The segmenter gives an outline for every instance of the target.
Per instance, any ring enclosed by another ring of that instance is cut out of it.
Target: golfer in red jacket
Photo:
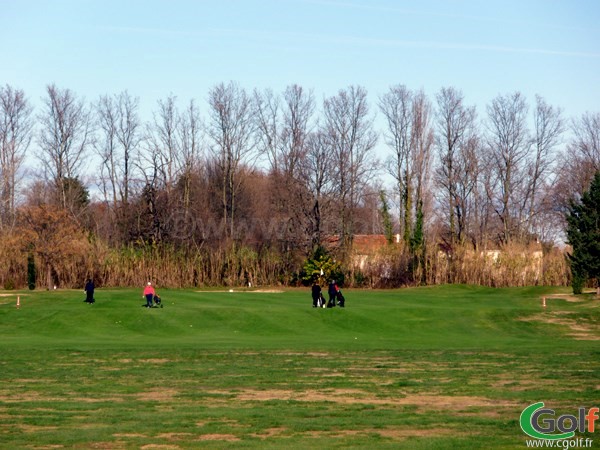
[[[155,291],[153,287],[151,282],[149,281],[146,286],[143,292],[143,297],[147,298],[146,299],[147,304],[143,306],[145,306],[148,308],[152,307],[153,303],[153,299],[155,294]]]

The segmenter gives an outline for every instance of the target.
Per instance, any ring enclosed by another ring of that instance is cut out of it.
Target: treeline
[[[351,285],[384,286],[462,282],[492,285],[527,284],[566,284],[569,280],[564,256],[555,246],[564,236],[564,213],[570,200],[581,195],[600,166],[600,113],[588,113],[578,118],[565,118],[561,109],[536,96],[532,104],[519,92],[497,95],[482,112],[467,104],[461,91],[451,87],[442,89],[432,97],[402,85],[392,86],[372,104],[364,88],[353,85],[318,103],[311,91],[293,84],[279,94],[269,90],[249,92],[234,82],[213,86],[201,106],[193,99],[181,104],[174,95],[158,101],[150,121],[140,117],[139,99],[126,92],[106,95],[88,103],[71,91],[49,84],[42,105],[35,110],[23,91],[8,85],[0,88],[0,280],[4,287],[41,286],[79,287],[88,276],[105,286],[140,285],[149,278],[164,286],[299,284],[309,279],[316,267],[333,271]],[[375,250],[366,263],[358,264],[354,237],[383,233],[390,244]],[[35,172],[24,173],[25,156],[38,162]],[[489,263],[489,250],[500,250],[502,256]],[[381,119],[383,130],[375,129],[375,115]]]

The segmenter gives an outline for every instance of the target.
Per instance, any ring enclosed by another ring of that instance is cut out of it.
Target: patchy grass
[[[80,292],[63,291],[34,293],[22,298],[19,310],[15,305],[16,297],[3,297],[0,306],[0,372],[0,448],[158,448],[163,449],[210,448],[525,448],[525,436],[517,424],[522,409],[540,400],[559,414],[574,414],[579,406],[598,406],[600,370],[600,302],[591,296],[560,298],[561,291],[538,288],[493,290],[464,285],[389,291],[346,291],[347,309],[311,309],[308,291],[254,292],[161,291],[164,309],[143,309],[140,291],[98,289],[96,305],[86,305]],[[541,296],[547,296],[547,308],[541,308]]]

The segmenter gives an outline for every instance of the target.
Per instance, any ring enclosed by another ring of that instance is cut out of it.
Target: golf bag
[[[326,301],[323,295],[320,295],[318,300],[317,301],[317,307],[321,308],[325,308],[326,306]]]
[[[345,299],[343,295],[341,290],[339,290],[337,294],[337,305],[340,307],[345,307]]]

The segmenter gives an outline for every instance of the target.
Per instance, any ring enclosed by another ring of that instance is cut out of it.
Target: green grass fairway
[[[277,449],[389,449],[526,448],[526,436],[519,428],[519,415],[526,406],[542,401],[559,415],[576,414],[579,407],[600,407],[600,302],[590,295],[573,298],[564,290],[544,288],[494,289],[464,285],[382,291],[346,290],[347,308],[312,309],[309,289],[280,292],[227,292],[159,290],[165,307],[150,309],[142,308],[141,290],[96,290],[96,305],[85,304],[83,291],[6,292],[0,299],[0,449],[55,449],[60,448],[145,449],[244,448]],[[594,438],[594,448],[600,448],[600,433],[577,433],[576,438]],[[548,296],[546,308],[542,308],[541,297]],[[17,293],[22,302],[16,309]]]

